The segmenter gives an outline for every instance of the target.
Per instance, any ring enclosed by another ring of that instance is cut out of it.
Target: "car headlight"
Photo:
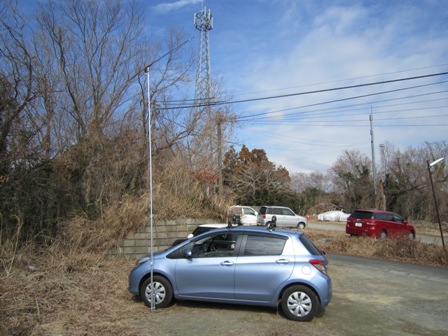
[[[136,263],[138,265],[139,265],[146,262],[150,260],[150,257],[148,256],[144,256],[146,257],[143,257],[137,260]]]

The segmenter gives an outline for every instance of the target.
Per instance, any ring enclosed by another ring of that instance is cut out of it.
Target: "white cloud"
[[[448,70],[440,64],[447,64],[448,48],[445,37],[448,33],[448,7],[445,0],[417,1],[398,0],[392,1],[303,0],[299,1],[281,0],[272,1],[208,0],[204,3],[212,11],[216,25],[210,35],[212,75],[223,78],[223,85],[235,100],[278,95],[420,75]],[[444,78],[435,78],[422,81],[406,82],[389,85],[265,100],[231,106],[239,115],[246,115],[277,111],[271,115],[257,117],[255,121],[241,124],[233,139],[252,148],[265,149],[270,160],[287,168],[290,172],[305,171],[326,171],[346,149],[360,150],[363,154],[371,156],[369,114],[373,110],[375,143],[377,150],[380,143],[390,142],[403,150],[408,146],[418,147],[425,142],[446,139],[446,127],[425,126],[431,124],[448,125],[448,118],[439,110],[428,109],[437,102],[417,103],[425,98],[383,102],[383,100],[420,94],[441,90],[448,85],[423,88],[308,108],[298,107],[408,86],[439,81]],[[181,15],[168,18],[182,28],[188,27],[195,34],[188,7]],[[202,1],[175,1],[171,3],[161,1],[156,8],[167,11],[181,8]],[[434,98],[447,97],[446,93]],[[426,115],[426,119],[417,119]],[[441,105],[448,105],[446,100]]]
[[[443,63],[447,50],[440,38],[445,34],[427,35],[433,33],[421,27],[419,10],[400,2],[400,12],[394,9],[341,6],[325,8],[315,16],[303,33],[292,30],[286,35],[285,31],[290,27],[298,28],[296,24],[285,24],[282,36],[278,38],[277,43],[289,43],[288,53],[280,52],[281,47],[275,48],[273,52],[262,52],[252,64],[252,70],[247,82],[253,83],[254,91],[276,94],[298,92],[379,80],[410,76],[410,72],[399,72]],[[275,122],[278,118],[263,117],[273,122],[268,126],[256,125],[246,126],[253,132],[266,136],[253,138],[249,146],[266,149],[269,158],[278,165],[284,166],[292,172],[324,170],[332,165],[344,149],[358,149],[370,157],[370,131],[369,116],[371,106],[374,114],[374,138],[376,148],[386,141],[391,141],[404,148],[410,145],[419,146],[425,141],[443,139],[443,127],[427,130],[423,127],[405,125],[421,125],[432,120],[402,119],[421,115],[426,111],[413,112],[404,107],[402,112],[396,111],[376,117],[375,113],[382,113],[381,106],[376,107],[375,102],[383,99],[416,94],[412,91],[381,96],[356,101],[366,103],[355,116],[335,111],[319,118],[308,116],[281,124]],[[279,110],[406,86],[412,84],[402,83],[393,85],[294,97],[286,99],[266,100],[255,104],[250,108],[257,112]],[[448,122],[446,117],[437,118],[441,124]],[[359,78],[350,81],[338,82],[348,78]],[[391,118],[390,122],[379,120]],[[387,73],[383,76],[367,77]],[[386,127],[387,123],[397,127]],[[354,102],[347,102],[343,105],[354,104]],[[427,69],[419,73],[429,73]],[[327,145],[318,141],[325,140]]]
[[[167,2],[161,3],[153,7],[153,9],[159,12],[168,12],[177,10],[183,7],[191,5],[195,5],[199,3],[203,3],[203,0],[177,0],[179,1],[171,2]]]

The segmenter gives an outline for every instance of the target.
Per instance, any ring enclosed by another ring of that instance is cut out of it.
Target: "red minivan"
[[[360,235],[378,238],[393,237],[391,238],[402,237],[409,237],[410,240],[415,239],[416,235],[414,227],[406,220],[397,214],[392,212],[379,210],[356,210],[347,218],[346,229],[346,233],[351,235],[362,236]]]

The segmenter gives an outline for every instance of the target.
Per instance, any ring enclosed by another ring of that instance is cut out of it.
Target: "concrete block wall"
[[[219,221],[211,219],[176,219],[178,220],[156,221],[153,222],[153,241],[154,251],[160,251],[170,247],[174,240],[181,238],[185,238],[199,225],[209,223],[219,223]],[[150,235],[151,229],[149,223],[145,223],[137,232],[129,234],[126,238],[118,243],[115,247],[108,251],[107,257],[111,258],[121,256],[125,256],[134,258],[138,258],[150,253]]]

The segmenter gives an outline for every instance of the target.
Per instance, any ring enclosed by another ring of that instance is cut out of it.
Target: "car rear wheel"
[[[289,288],[283,293],[281,301],[281,305],[283,312],[287,318],[292,320],[299,321],[311,321],[314,317],[319,307],[319,301],[317,295],[309,288],[305,286],[301,285],[296,285]]]
[[[382,231],[380,234],[380,238],[383,239],[385,239],[387,236],[387,232],[386,231]]]
[[[153,277],[152,287],[151,284],[151,278],[149,278],[142,284],[140,295],[143,301],[146,306],[151,307],[151,295],[154,289],[154,300],[156,308],[163,308],[168,306],[171,302],[173,298],[173,292],[172,287],[169,281],[165,278],[157,275]]]

